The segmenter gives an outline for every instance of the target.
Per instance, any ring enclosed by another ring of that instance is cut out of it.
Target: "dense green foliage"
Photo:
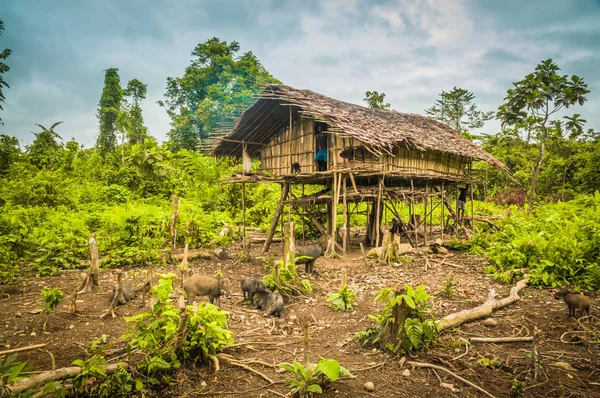
[[[142,265],[149,261],[168,261],[172,241],[169,225],[171,214],[171,195],[176,194],[182,197],[177,224],[177,245],[181,247],[188,243],[190,248],[207,247],[226,244],[239,235],[237,227],[231,235],[223,236],[218,235],[224,223],[235,226],[241,224],[240,186],[215,184],[234,170],[227,163],[193,152],[182,150],[175,154],[153,143],[124,146],[124,164],[120,159],[120,148],[102,158],[96,149],[82,149],[74,140],[64,144],[56,141],[51,145],[35,146],[40,150],[23,152],[10,139],[0,141],[0,150],[11,153],[4,175],[0,175],[0,202],[3,206],[0,215],[0,282],[11,282],[20,271],[30,269],[41,275],[53,275],[60,269],[81,267],[88,257],[87,236],[96,231],[102,263],[106,266],[127,265]],[[277,186],[249,186],[247,188],[247,224],[266,228],[279,195]],[[38,163],[43,161],[46,167],[38,168]]]
[[[260,84],[269,83],[280,83],[261,64],[251,51],[237,56],[240,49],[239,43],[235,42],[228,43],[215,37],[196,46],[191,54],[194,58],[181,77],[167,79],[167,90],[165,94],[165,101],[159,103],[165,106],[170,117],[172,128],[169,132],[169,147],[175,151],[182,149],[194,150],[202,137],[206,138],[209,132],[224,122],[230,122],[254,101],[254,97],[262,90]]]
[[[478,253],[486,252],[493,264],[485,270],[494,274],[498,279],[509,283],[517,274],[508,271],[529,268],[528,273],[531,277],[531,285],[543,287],[554,287],[564,284],[570,284],[591,289],[600,289],[600,192],[592,196],[584,196],[569,202],[552,203],[537,207],[529,214],[514,208],[510,216],[501,221],[501,230],[495,233],[482,232],[467,244],[470,251]]]

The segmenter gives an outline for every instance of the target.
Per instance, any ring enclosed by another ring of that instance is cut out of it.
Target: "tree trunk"
[[[537,157],[533,172],[530,190],[527,201],[530,208],[534,198],[536,186],[537,184],[545,150],[545,137],[544,137],[539,149],[538,157]]]

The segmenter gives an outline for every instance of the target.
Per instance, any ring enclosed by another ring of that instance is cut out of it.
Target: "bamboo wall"
[[[396,146],[392,152],[394,156],[386,155],[378,157],[364,149],[361,142],[355,138],[336,134],[329,134],[329,145],[328,169],[352,167],[358,169],[354,175],[378,173],[379,172],[390,174],[429,178],[454,178],[464,176],[468,162],[467,158],[435,151],[424,152]],[[298,162],[301,167],[301,174],[317,172],[315,159],[316,147],[314,132],[314,120],[306,118],[296,117],[293,121],[292,134],[287,126],[280,134],[273,138],[261,152],[261,168],[278,177],[291,175],[291,164]],[[339,155],[347,149],[351,149],[353,160],[343,158]],[[292,154],[290,159],[290,149]]]
[[[311,173],[317,170],[316,165],[314,161],[316,146],[314,135],[314,120],[305,118],[294,118],[292,124],[292,130],[291,139],[288,126],[277,136],[273,138],[261,152],[261,168],[272,173],[276,176],[283,176],[291,174],[291,165],[296,162],[300,163],[301,173]],[[290,160],[290,148],[292,155]]]

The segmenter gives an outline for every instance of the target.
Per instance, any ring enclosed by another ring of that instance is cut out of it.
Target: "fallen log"
[[[438,321],[438,328],[439,332],[452,328],[465,323],[480,319],[489,317],[493,311],[507,306],[515,302],[520,300],[519,291],[526,287],[530,280],[529,276],[525,275],[523,279],[516,284],[510,291],[509,296],[499,300],[492,298],[489,299],[479,307],[450,314]]]
[[[8,385],[4,386],[4,392],[0,390],[0,396],[16,396],[29,390],[41,387],[52,381],[63,380],[72,378],[80,374],[83,368],[76,366],[71,367],[66,367],[38,374],[32,377],[17,381]],[[102,366],[107,375],[116,372],[120,367],[127,369],[129,365],[127,362],[121,362],[119,363]]]

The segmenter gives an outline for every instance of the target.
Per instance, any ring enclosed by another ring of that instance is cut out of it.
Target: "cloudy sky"
[[[458,86],[472,91],[481,110],[494,110],[500,105],[511,82],[521,79],[543,59],[553,58],[566,74],[576,74],[585,78],[592,92],[585,106],[572,109],[572,113],[581,113],[591,128],[600,129],[600,0],[312,0],[178,0],[107,0],[87,1],[65,0],[1,0],[0,11],[6,30],[0,38],[0,48],[10,47],[14,52],[7,62],[12,70],[4,76],[11,88],[7,89],[0,133],[17,136],[25,145],[31,141],[36,122],[47,125],[52,121],[65,121],[58,131],[66,141],[74,137],[87,146],[93,146],[97,132],[96,110],[106,68],[118,67],[123,84],[135,77],[148,84],[148,98],[144,104],[144,116],[151,133],[163,141],[169,128],[169,117],[155,102],[162,98],[168,76],[180,76],[191,59],[190,52],[197,44],[215,36],[227,41],[239,41],[242,51],[252,51],[272,74],[287,85],[309,89],[349,102],[361,103],[366,90],[384,91],[394,110],[421,113],[434,102],[440,92]],[[494,133],[500,125],[492,120],[484,128],[484,132]]]

